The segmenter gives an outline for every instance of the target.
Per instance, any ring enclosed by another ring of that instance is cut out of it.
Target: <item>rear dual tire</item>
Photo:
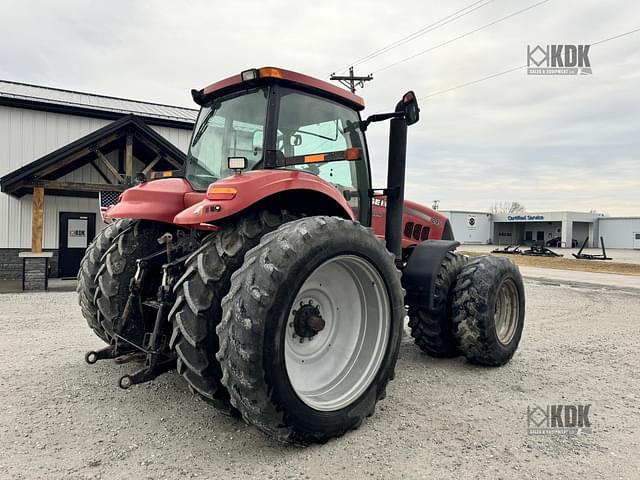
[[[100,268],[102,258],[112,245],[117,237],[125,230],[130,227],[133,221],[128,219],[119,219],[109,224],[101,231],[98,234],[88,247],[81,262],[79,271],[77,277],[77,287],[78,299],[82,313],[90,327],[98,337],[107,343],[110,343],[111,338],[102,325],[99,319],[99,313],[94,299],[97,285],[96,280],[96,276]]]
[[[278,440],[297,443],[324,442],[359,426],[365,417],[373,414],[377,400],[384,397],[388,381],[393,377],[403,328],[404,308],[400,277],[392,256],[369,230],[354,222],[335,217],[310,217],[285,224],[276,231],[264,236],[259,245],[248,253],[241,268],[231,276],[231,289],[222,304],[223,318],[217,330],[221,343],[217,356],[223,372],[222,383],[228,389],[231,403],[247,421]],[[323,327],[314,338],[295,329],[297,310],[306,305],[319,311]],[[297,337],[304,337],[310,349],[296,348]],[[342,352],[351,352],[349,358],[340,362]],[[332,344],[345,336],[344,345]],[[337,285],[326,286],[333,280]]]
[[[219,343],[216,328],[222,317],[221,299],[229,292],[232,273],[242,265],[246,252],[258,244],[262,236],[296,217],[284,212],[266,210],[248,214],[232,222],[205,238],[202,244],[187,260],[185,264],[186,271],[175,286],[176,301],[168,317],[172,324],[172,335],[170,341],[170,348],[175,350],[177,357],[177,372],[184,377],[192,391],[221,410],[227,413],[235,413],[230,408],[228,391],[221,383],[222,372],[215,356],[219,348]]]

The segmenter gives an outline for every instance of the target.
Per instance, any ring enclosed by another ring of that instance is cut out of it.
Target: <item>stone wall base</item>
[[[19,258],[18,254],[29,249],[12,249],[0,249],[0,280],[18,280],[22,279],[23,271],[23,258]],[[53,252],[53,256],[49,258],[48,267],[48,278],[57,278],[58,274],[58,249],[45,249],[46,252]]]

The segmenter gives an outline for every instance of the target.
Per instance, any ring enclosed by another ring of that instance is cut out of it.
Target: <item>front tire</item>
[[[513,262],[503,257],[491,256],[482,256],[468,263],[460,273],[454,292],[453,308],[455,328],[460,348],[470,363],[488,366],[501,366],[508,362],[514,354],[520,341],[524,325],[525,309],[525,298],[523,281],[518,268]]]
[[[449,250],[444,258],[434,282],[434,291],[433,308],[429,309],[427,305],[419,304],[409,305],[409,326],[416,343],[424,352],[433,357],[440,358],[447,358],[454,357],[460,354],[455,336],[452,315],[453,291],[459,274],[467,262],[467,257]]]
[[[335,217],[310,217],[285,224],[276,231],[264,236],[259,246],[248,252],[243,265],[232,277],[230,293],[223,299],[223,318],[217,330],[221,343],[218,357],[223,371],[222,383],[228,388],[232,405],[241,413],[244,419],[278,440],[296,443],[324,442],[360,425],[364,418],[373,414],[376,402],[384,397],[388,381],[393,377],[403,328],[404,308],[399,272],[395,266],[393,257],[370,231],[355,222]]]

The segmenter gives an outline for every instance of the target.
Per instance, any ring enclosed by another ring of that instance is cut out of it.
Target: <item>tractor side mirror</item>
[[[298,146],[302,145],[302,135],[298,134],[294,134],[290,136],[289,140],[290,146]]]
[[[413,91],[409,91],[404,95],[401,103],[405,114],[405,118],[408,125],[413,125],[419,121],[419,114],[420,110],[418,105],[417,100]]]

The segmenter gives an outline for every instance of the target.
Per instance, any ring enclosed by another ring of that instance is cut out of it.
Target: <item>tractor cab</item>
[[[370,224],[370,175],[366,142],[359,111],[364,108],[364,101],[359,97],[325,82],[282,69],[262,68],[249,70],[199,91],[192,91],[194,99],[202,107],[194,129],[185,170],[186,178],[195,190],[206,190],[210,184],[239,172],[247,172],[269,169],[280,169],[314,175],[333,185],[344,198],[357,219],[366,224]]]

